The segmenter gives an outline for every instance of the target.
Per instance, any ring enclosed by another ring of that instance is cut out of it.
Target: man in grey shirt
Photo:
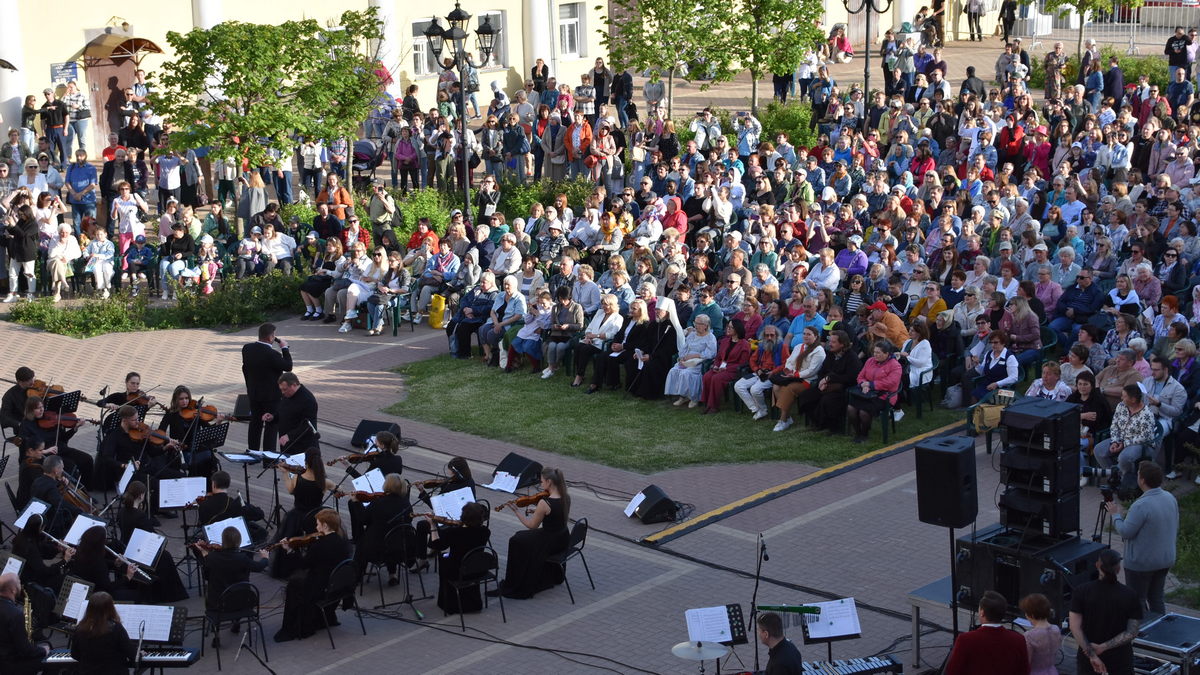
[[[1143,494],[1131,505],[1127,515],[1117,501],[1106,502],[1105,507],[1113,517],[1114,527],[1123,539],[1125,547],[1125,573],[1127,585],[1137,592],[1141,604],[1153,614],[1165,614],[1164,587],[1167,574],[1176,559],[1176,544],[1179,522],[1178,504],[1175,497],[1161,488],[1164,477],[1162,468],[1154,462],[1146,461],[1139,465],[1137,483]]]

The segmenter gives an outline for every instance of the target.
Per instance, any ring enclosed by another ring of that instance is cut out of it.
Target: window
[[[427,39],[424,35],[424,31],[433,23],[427,20],[412,23],[413,41],[413,76],[429,75],[438,73],[439,69]]]
[[[499,67],[508,64],[506,45],[506,25],[504,21],[504,12],[500,11],[481,12],[476,18],[477,27],[482,27],[486,18],[492,27],[498,31],[495,40],[493,51],[488,61],[480,67]],[[477,51],[477,37],[473,31],[469,30],[468,44],[467,49],[473,54],[473,58],[478,59],[482,57]]]
[[[583,2],[578,2],[560,4],[559,9],[559,53],[564,58],[580,58],[586,55],[585,52],[583,23]]]

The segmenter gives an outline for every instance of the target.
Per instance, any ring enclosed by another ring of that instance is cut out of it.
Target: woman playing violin
[[[385,538],[389,531],[397,525],[410,524],[413,519],[411,502],[409,496],[410,484],[396,473],[386,474],[383,489],[384,496],[373,500],[364,506],[354,538],[356,544],[355,557],[360,576],[365,572],[368,565],[374,562],[383,562],[385,558]],[[386,560],[389,574],[388,586],[394,586],[399,583],[397,575],[397,563],[409,564],[409,560],[402,561]],[[404,549],[412,552],[413,548],[410,542]]]
[[[43,534],[43,520],[41,515],[32,515],[12,541],[12,553],[25,561],[19,574],[22,584],[34,583],[50,589],[59,589],[62,583],[64,567],[76,551],[70,546],[61,549]],[[30,598],[36,625],[44,626],[50,624],[48,620],[53,609],[53,601],[50,596],[35,594]]]
[[[458,593],[450,584],[458,578],[460,563],[467,552],[487,544],[490,539],[490,529],[484,525],[487,515],[487,507],[474,501],[464,505],[460,517],[461,525],[431,529],[430,547],[441,554],[438,571],[440,583],[437,604],[446,614],[477,612],[482,609],[482,599],[477,586],[462,590],[461,607]],[[432,514],[423,514],[425,522],[432,522]]]
[[[402,475],[404,467],[403,460],[398,454],[399,450],[399,440],[392,432],[380,431],[374,437],[374,444],[379,451],[366,455],[368,467],[364,472],[377,469],[385,475],[393,473]],[[339,459],[347,467],[346,472],[356,478],[362,475],[357,467],[351,466],[347,456]]]
[[[208,585],[206,597],[206,608],[211,611],[217,608],[222,593],[230,586],[237,583],[249,581],[249,572],[262,572],[267,567],[268,553],[264,548],[255,555],[240,549],[243,544],[239,530],[233,527],[227,527],[222,531],[220,549],[199,548],[203,560],[203,564],[207,572]],[[214,644],[217,639],[214,635]]]
[[[147,408],[156,404],[155,398],[141,391],[141,375],[136,372],[129,372],[125,377],[124,382],[125,386],[123,391],[115,392],[97,401],[96,405],[108,411],[116,411],[120,406],[128,404],[140,407]]]
[[[200,476],[210,476],[215,468],[215,460],[211,449],[196,449],[194,441],[196,429],[203,425],[220,422],[226,419],[224,415],[216,414],[214,410],[202,410],[197,402],[193,400],[190,391],[186,386],[180,385],[175,388],[172,394],[171,401],[159,423],[158,430],[166,432],[170,439],[166,446],[189,460],[189,475]],[[206,422],[205,417],[213,417],[213,422]],[[211,412],[215,415],[203,414]]]
[[[150,532],[155,532],[154,523],[143,507],[147,492],[146,484],[138,480],[130,481],[122,498],[122,508],[119,518],[120,544],[127,545],[135,529],[139,529]],[[148,602],[159,604],[179,602],[188,598],[188,594],[181,580],[173,557],[164,547],[152,572],[154,580],[146,594]]]
[[[446,478],[432,479],[419,489],[419,500],[432,508],[431,496],[435,494],[443,494],[466,488],[471,490],[472,500],[475,500],[475,483],[467,460],[459,455],[450,459],[445,468]],[[422,518],[416,521],[415,526],[418,539],[418,557],[421,559],[413,570],[417,570],[428,565],[430,534],[433,525],[430,520]]]
[[[561,469],[544,468],[541,475],[540,489],[549,495],[538,500],[531,515],[525,515],[514,500],[508,505],[526,528],[510,537],[505,577],[497,589],[488,592],[489,596],[502,595],[507,598],[524,599],[532,597],[538,592],[563,582],[562,566],[548,562],[546,558],[565,549],[569,542],[568,520],[570,500]]]
[[[326,479],[325,468],[318,448],[309,448],[305,453],[305,470],[301,473],[294,473],[281,464],[276,469],[281,472],[283,483],[288,493],[294,496],[293,508],[286,514],[277,534],[285,538],[312,532],[315,526],[312,513],[320,507],[326,491],[334,486]],[[280,555],[275,558],[272,568],[272,576],[279,578],[288,578],[297,564],[295,557]]]
[[[68,447],[68,441],[75,431],[60,428],[53,420],[58,416],[54,413],[47,415],[42,398],[30,397],[25,404],[25,413],[17,435],[23,440],[21,445],[27,461],[31,459],[38,463],[44,454],[56,454],[63,458],[66,469],[70,474],[80,476],[85,484],[92,488],[94,484],[94,462],[92,456],[85,452]],[[41,444],[45,444],[40,454],[36,449]]]
[[[275,642],[284,642],[309,637],[322,625],[315,602],[324,595],[333,569],[341,562],[350,556],[350,545],[344,536],[341,520],[337,513],[331,509],[325,509],[315,515],[317,538],[304,549],[298,569],[288,580],[285,592],[284,614],[281,628],[274,636]],[[325,620],[331,625],[337,625],[336,610],[331,606],[326,612]],[[285,541],[282,547],[290,551],[290,544]]]

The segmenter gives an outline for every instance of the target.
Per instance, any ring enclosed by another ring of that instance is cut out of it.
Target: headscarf
[[[663,296],[659,296],[656,300],[656,311],[665,311],[668,315],[668,319],[674,329],[676,337],[677,350],[682,351],[685,346],[685,335],[679,320],[675,303],[673,299]]]

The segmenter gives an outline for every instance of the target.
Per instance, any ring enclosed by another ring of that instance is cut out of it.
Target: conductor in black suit
[[[292,454],[311,447],[319,447],[318,443],[319,435],[316,431],[318,404],[312,392],[302,385],[295,374],[288,372],[280,375],[278,379],[278,390],[282,397],[277,406],[278,411],[275,420],[279,435],[279,444],[283,452]]]
[[[292,370],[293,365],[288,343],[275,337],[276,328],[274,324],[268,323],[260,326],[258,341],[242,346],[242,369],[251,411],[248,434],[248,449],[259,450],[270,451],[276,451],[276,428],[275,419],[280,396],[278,379],[281,374]],[[278,343],[282,351],[274,350],[274,343]]]

